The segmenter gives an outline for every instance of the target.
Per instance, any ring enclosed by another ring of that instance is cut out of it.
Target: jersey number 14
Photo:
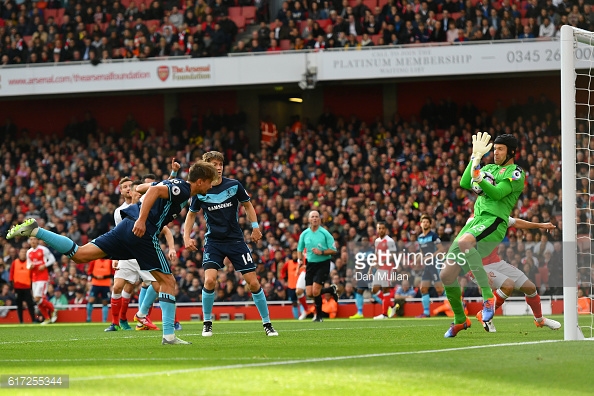
[[[248,265],[247,264],[248,262],[253,263],[253,259],[252,258],[251,253],[247,253],[243,255],[242,254],[242,258],[244,262],[244,264]]]

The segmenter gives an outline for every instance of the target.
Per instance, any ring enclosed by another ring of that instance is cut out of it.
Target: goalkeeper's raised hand
[[[483,156],[491,150],[493,144],[489,143],[492,137],[486,132],[478,132],[477,134],[472,136],[473,151],[472,155],[473,159],[478,157],[479,161]]]
[[[477,134],[472,136],[473,150],[471,159],[472,163],[473,174],[473,178],[478,178],[480,171],[480,162],[483,156],[491,150],[492,144],[493,143],[489,143],[492,137],[486,132],[478,132]]]

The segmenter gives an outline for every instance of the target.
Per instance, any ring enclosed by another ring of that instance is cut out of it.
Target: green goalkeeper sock
[[[489,277],[484,269],[482,262],[482,258],[476,248],[471,248],[465,254],[465,259],[469,266],[471,271],[479,286],[481,288],[483,299],[490,299],[494,297],[489,281]]]
[[[464,311],[464,307],[461,298],[462,295],[461,288],[457,280],[453,284],[444,286],[447,298],[454,313],[454,324],[463,324],[466,320],[466,315]]]

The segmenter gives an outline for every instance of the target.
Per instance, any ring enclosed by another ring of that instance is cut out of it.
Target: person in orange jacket
[[[338,303],[334,299],[330,293],[324,293],[322,300],[322,315],[321,313],[322,318],[328,318],[332,319],[336,317],[338,309]],[[308,311],[309,311],[307,317],[312,319],[315,315],[316,311],[316,307],[310,304]]]
[[[27,249],[20,249],[18,258],[14,260],[10,268],[9,278],[9,282],[12,282],[15,291],[16,297],[17,312],[20,324],[23,324],[23,302],[25,302],[33,323],[37,322],[34,311],[34,304],[32,296],[32,289],[31,270],[27,264]]]

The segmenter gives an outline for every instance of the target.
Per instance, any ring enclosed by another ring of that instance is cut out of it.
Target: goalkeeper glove
[[[479,171],[481,170],[477,170],[475,175],[473,175],[472,182],[472,183],[476,183],[479,184],[483,181],[485,174],[486,173]]]
[[[491,136],[486,132],[478,132],[477,134],[472,136],[473,150],[471,159],[472,161],[473,174],[473,178],[478,177],[480,172],[480,162],[483,156],[490,151],[493,143],[489,143]]]

